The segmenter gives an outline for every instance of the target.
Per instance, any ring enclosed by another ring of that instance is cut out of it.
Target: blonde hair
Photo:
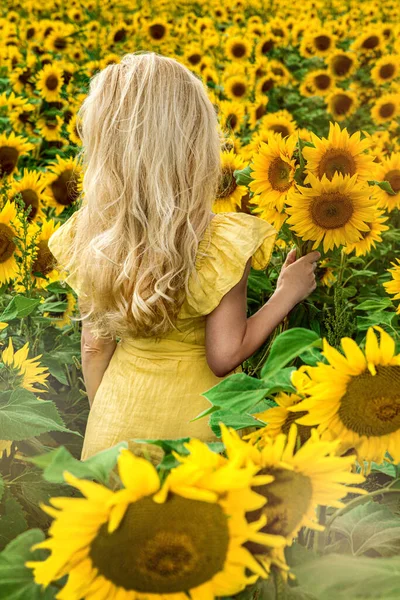
[[[66,269],[78,277],[82,293],[80,300],[81,317],[73,320],[86,320],[95,337],[162,337],[175,327],[176,319],[188,289],[189,276],[194,272],[198,244],[209,223],[221,176],[220,154],[223,137],[215,109],[201,80],[177,60],[150,51],[125,54],[119,63],[109,65],[91,78],[89,92],[78,111],[77,128],[82,141],[82,148],[78,155],[83,157],[84,169],[82,203]]]

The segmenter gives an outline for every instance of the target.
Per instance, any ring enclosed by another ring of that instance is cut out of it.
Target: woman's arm
[[[320,252],[311,252],[296,261],[295,252],[291,251],[286,260],[278,280],[276,290],[269,300],[251,317],[247,318],[247,282],[251,264],[251,258],[247,263],[241,281],[236,285],[224,296],[216,309],[206,316],[206,354],[208,365],[217,377],[223,377],[240,365],[260,348],[272,332],[296,304],[309,295],[316,288],[315,275],[316,262],[320,257]]]
[[[81,340],[81,353],[82,371],[90,407],[91,407],[96,393],[116,348],[117,342],[114,340],[107,341],[94,338],[88,329],[83,326]]]

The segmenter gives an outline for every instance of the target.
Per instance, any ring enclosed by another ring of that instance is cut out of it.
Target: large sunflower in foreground
[[[287,202],[290,206],[286,210],[290,216],[287,222],[299,237],[305,241],[310,240],[314,241],[313,249],[318,248],[319,244],[323,241],[324,252],[339,246],[354,243],[361,239],[363,231],[370,231],[367,223],[372,221],[375,215],[375,200],[371,198],[371,192],[368,185],[357,181],[357,175],[352,176],[335,173],[331,181],[324,175],[320,181],[310,172],[308,178],[312,187],[297,186],[288,195]]]
[[[306,169],[307,173],[311,172],[320,179],[325,175],[331,181],[335,173],[339,173],[352,176],[358,174],[358,180],[368,180],[371,176],[371,170],[373,167],[373,157],[364,152],[370,147],[371,141],[367,138],[360,140],[360,132],[357,132],[350,136],[345,128],[341,129],[339,124],[330,122],[328,138],[320,138],[312,133],[312,141],[315,147],[303,147],[303,155],[307,162]],[[309,182],[306,177],[305,183]]]
[[[341,439],[341,452],[354,448],[360,461],[383,463],[387,451],[396,463],[400,462],[400,354],[395,355],[395,342],[379,325],[368,329],[364,353],[353,340],[346,337],[340,340],[345,356],[324,340],[323,354],[330,364],[318,363],[316,367],[304,366],[299,368],[310,377],[307,384],[301,383],[299,392],[307,396],[303,401],[289,408],[293,412],[306,411],[310,413],[298,419],[298,423],[305,425],[318,425],[318,431],[328,439]],[[374,329],[380,332],[379,344]],[[291,379],[297,388],[296,375]]]
[[[171,471],[161,488],[157,471],[153,465],[123,448],[118,458],[119,476],[125,488],[113,491],[95,482],[79,479],[64,470],[64,479],[83,493],[85,498],[50,498],[52,506],[39,505],[55,519],[49,530],[52,537],[34,545],[31,549],[46,548],[53,552],[45,561],[29,561],[24,564],[34,569],[35,582],[45,586],[69,573],[67,584],[57,596],[61,600],[80,600],[87,597],[103,600],[166,600],[187,600],[187,592],[193,600],[211,599],[215,596],[234,595],[267,573],[242,544],[250,540],[263,544],[273,542],[282,547],[286,541],[279,536],[259,533],[260,528],[267,522],[264,516],[258,522],[247,523],[244,513],[264,506],[265,498],[251,490],[251,485],[264,484],[273,480],[272,476],[256,476],[259,467],[251,464],[242,467],[237,460],[228,459],[212,452],[207,445],[193,439],[186,447],[195,455]],[[256,574],[247,577],[245,569]]]
[[[294,135],[284,139],[279,133],[269,137],[268,143],[261,142],[258,153],[253,157],[251,174],[252,180],[249,185],[250,190],[254,193],[260,195],[260,203],[272,205],[279,211],[282,211],[288,192],[294,183],[294,176],[296,168],[295,160],[293,156],[297,141]]]
[[[392,281],[384,282],[383,284],[388,294],[395,294],[393,299],[397,300],[400,299],[400,259],[397,259],[398,264],[392,261],[393,268],[388,270],[392,277]],[[400,314],[400,302],[397,308],[397,313]]]
[[[340,500],[350,493],[367,493],[363,490],[345,485],[362,483],[365,479],[362,475],[350,472],[355,460],[354,456],[341,457],[336,454],[340,441],[322,441],[316,429],[311,429],[311,438],[296,452],[298,426],[293,422],[287,435],[280,433],[273,439],[266,433],[263,439],[264,446],[260,449],[257,444],[253,445],[242,440],[234,429],[228,429],[221,423],[222,439],[225,445],[227,454],[231,460],[241,460],[244,465],[253,463],[259,466],[259,475],[272,475],[275,481],[252,488],[267,498],[267,502],[264,506],[248,515],[248,520],[257,519],[263,514],[267,521],[261,532],[284,536],[289,546],[303,525],[318,530],[325,529],[316,521],[316,509],[318,505],[340,508],[344,505]],[[246,546],[267,569],[271,563],[287,571],[283,548],[266,549],[254,542],[246,542]]]

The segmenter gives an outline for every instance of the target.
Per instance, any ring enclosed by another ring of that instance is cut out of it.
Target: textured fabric
[[[208,417],[193,422],[189,422],[211,404],[202,394],[226,377],[217,377],[208,366],[205,351],[205,327],[206,315],[216,308],[225,294],[241,280],[248,258],[255,269],[265,269],[269,261],[277,232],[270,224],[253,215],[229,212],[216,214],[210,222],[198,247],[195,270],[191,275],[189,283],[190,296],[186,297],[180,311],[176,325],[179,331],[173,331],[158,341],[153,338],[128,338],[119,341],[96,394],[89,414],[81,456],[83,460],[124,440],[135,454],[148,457],[155,465],[162,459],[163,451],[158,446],[134,442],[131,438],[148,439],[172,439],[184,437],[195,437],[206,442],[219,440],[208,426]],[[61,264],[72,237],[75,214],[53,234],[49,243],[50,250]],[[79,283],[67,276],[66,280],[79,295]],[[241,365],[230,373],[243,372]]]

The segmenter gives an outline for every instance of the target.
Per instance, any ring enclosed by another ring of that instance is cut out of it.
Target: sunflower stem
[[[318,531],[316,534],[315,539],[316,551],[322,554],[324,550],[325,546],[325,531]],[[325,525],[326,519],[326,506],[318,506],[318,521],[320,525]]]

